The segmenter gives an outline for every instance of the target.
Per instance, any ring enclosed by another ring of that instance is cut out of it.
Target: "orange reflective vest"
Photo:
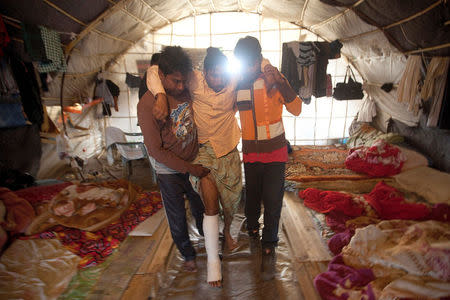
[[[240,86],[237,91],[237,107],[240,114],[240,118],[242,134],[242,149],[243,153],[254,153],[271,152],[281,148],[286,145],[285,133],[282,120],[283,105],[285,101],[280,92],[274,87],[268,94],[266,89],[264,79],[260,77],[251,85],[246,87]]]

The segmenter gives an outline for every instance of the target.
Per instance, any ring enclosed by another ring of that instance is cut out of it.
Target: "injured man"
[[[187,86],[191,96],[194,114],[194,118],[198,131],[199,152],[194,162],[208,168],[210,172],[207,176],[200,178],[192,173],[190,179],[194,189],[201,195],[205,208],[203,227],[208,258],[207,271],[207,282],[214,287],[220,287],[222,283],[221,264],[219,256],[219,207],[224,220],[225,250],[232,250],[237,247],[237,243],[232,237],[230,231],[231,223],[241,200],[242,182],[242,173],[240,157],[237,148],[241,135],[239,126],[235,117],[236,111],[235,101],[238,78],[230,78],[228,70],[228,58],[217,48],[209,47],[204,62],[204,71],[194,70],[188,75]],[[147,72],[147,85],[149,89],[157,98],[153,112],[158,119],[164,120],[169,113],[169,109],[165,97],[166,91],[162,85],[161,66],[151,66]],[[266,59],[260,63],[262,69],[270,63]]]

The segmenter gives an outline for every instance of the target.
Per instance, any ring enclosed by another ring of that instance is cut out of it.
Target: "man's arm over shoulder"
[[[139,101],[137,109],[138,121],[144,138],[144,142],[148,151],[149,155],[159,162],[162,163],[168,167],[181,173],[185,173],[189,172],[192,165],[188,162],[183,160],[173,153],[163,148],[163,143],[161,135],[161,129],[162,123],[155,118],[152,113],[155,100],[154,96],[148,91]]]
[[[153,65],[147,69],[147,82],[146,80],[147,87],[153,95],[157,95],[161,93],[165,94],[165,91],[159,76],[159,69],[157,65]]]
[[[302,100],[298,97],[296,93],[290,85],[288,81],[278,70],[278,69],[270,65],[266,65],[264,73],[266,77],[272,77],[275,84],[283,100],[284,105],[285,105],[287,110],[292,114],[296,116],[300,115],[302,107]]]
[[[295,116],[299,116],[301,112],[302,108],[302,102],[300,98],[295,92],[290,85],[286,78],[285,79],[283,75],[283,83],[278,83],[278,88],[281,94],[284,99],[284,104],[286,108],[289,112]]]

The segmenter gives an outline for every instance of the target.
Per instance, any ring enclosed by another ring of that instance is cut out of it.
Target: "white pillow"
[[[450,174],[427,167],[416,167],[418,168],[411,169],[394,176],[397,183],[403,188],[416,193],[422,196],[431,203],[445,203],[450,204]]]
[[[401,172],[402,172],[419,167],[424,166],[428,166],[428,161],[426,157],[418,152],[407,148],[401,147],[396,145],[406,157],[406,160],[402,168]]]

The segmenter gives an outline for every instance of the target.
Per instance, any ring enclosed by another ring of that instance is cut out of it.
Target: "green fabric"
[[[67,69],[67,67],[63,51],[61,45],[60,37],[58,32],[49,29],[43,26],[39,26],[43,43],[44,43],[46,55],[47,59],[51,62],[39,62],[38,69],[39,73],[44,73],[56,71],[59,72],[65,72]]]

